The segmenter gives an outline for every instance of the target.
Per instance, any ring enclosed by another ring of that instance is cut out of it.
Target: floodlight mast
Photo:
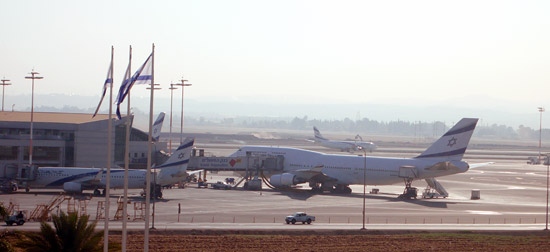
[[[5,79],[5,76],[4,79],[0,80],[2,83],[0,85],[4,86],[3,87],[2,104],[2,112],[4,112],[4,98],[5,90],[5,86],[8,86],[12,84],[7,82],[11,81],[7,79]]]
[[[538,107],[538,111],[540,112],[540,117],[539,134],[539,160],[541,157],[541,147],[542,131],[542,113],[545,112],[545,108],[543,107]]]
[[[364,148],[360,146],[359,148],[364,151],[364,162],[363,181],[363,208],[362,212],[363,218],[362,228],[359,230],[366,230],[365,224],[366,212],[366,172],[367,168],[366,164],[367,158],[366,148]]]
[[[189,80],[185,80],[182,75],[181,83],[174,84],[182,87],[182,95],[181,112],[181,116],[180,135],[180,146],[183,142],[183,117],[184,99],[184,87],[188,86],[192,86],[192,84],[188,83],[184,83],[188,81]]]
[[[178,88],[177,87],[173,87],[177,85],[178,84],[172,84],[171,82],[170,87],[171,97],[170,114],[170,124],[169,141],[169,153],[173,152],[172,151],[172,125],[173,119],[172,121],[173,109],[173,91]]]
[[[32,143],[33,135],[33,120],[34,108],[33,110],[34,104],[34,83],[35,79],[42,79],[44,78],[40,76],[36,76],[40,73],[34,71],[34,68],[31,73],[28,73],[32,75],[30,76],[26,76],[25,79],[32,79],[32,83],[31,100],[31,115],[30,134],[29,154],[29,165],[32,165],[32,159],[33,147]]]

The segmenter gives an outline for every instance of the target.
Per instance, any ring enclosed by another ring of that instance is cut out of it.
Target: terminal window
[[[0,160],[17,160],[18,158],[18,146],[0,146]]]
[[[33,147],[33,160],[50,161],[60,161],[61,153],[61,148],[59,147],[50,147],[40,146],[37,146]],[[25,151],[24,158],[25,160],[29,160],[29,158],[28,147],[25,147]]]

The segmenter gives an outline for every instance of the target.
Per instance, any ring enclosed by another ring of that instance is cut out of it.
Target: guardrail
[[[366,216],[366,224],[447,224],[480,224],[489,225],[493,224],[497,225],[506,224],[541,224],[545,223],[545,217],[509,217],[479,216],[471,217],[467,216],[455,217],[448,216],[442,217],[420,217],[416,216],[410,217],[397,217],[393,216],[389,217],[381,216]],[[264,215],[258,216],[202,215],[195,215],[181,214],[180,216],[176,215],[172,216],[161,215],[156,218],[164,221],[168,220],[181,223],[285,223],[285,216],[268,216]],[[353,216],[349,217],[341,216],[319,216],[315,215],[316,219],[315,223],[336,224],[362,224],[362,216]]]

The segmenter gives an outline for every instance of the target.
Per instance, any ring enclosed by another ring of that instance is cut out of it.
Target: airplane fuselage
[[[107,184],[107,173],[106,169],[94,168],[54,167],[40,167],[36,171],[33,169],[32,173],[21,177],[29,177],[30,181],[26,181],[26,188],[61,188],[68,192],[78,192],[91,189],[96,190],[101,189],[105,189]],[[168,159],[164,164],[155,167],[152,174],[150,183],[162,186],[172,184],[187,178],[187,166],[193,148],[194,138],[186,138],[183,142]],[[139,170],[128,170],[128,188],[133,189],[146,188],[146,180],[147,170],[141,169]],[[110,182],[109,184],[111,189],[124,188],[125,169],[110,169]]]
[[[321,140],[316,139],[315,141],[322,146],[333,149],[337,149],[341,151],[345,151],[350,152],[358,151],[361,149],[363,149],[369,152],[371,152],[376,149],[376,147],[373,143],[367,142],[344,141],[343,141]]]
[[[68,182],[72,182],[85,184],[84,182],[96,180],[91,187],[100,188],[105,188],[106,182],[107,171],[103,170],[99,178],[97,176],[101,169],[99,168],[71,168],[49,167],[39,167],[36,179],[27,183],[30,188],[63,188],[64,184]],[[145,180],[146,170],[128,170],[128,188],[132,189],[143,188],[145,187]],[[111,169],[110,187],[113,189],[123,188],[124,184],[124,169]],[[83,187],[86,189],[93,189],[91,188]]]
[[[277,147],[250,146],[248,147],[243,147],[233,155],[237,156],[245,154],[248,152],[261,155],[280,156],[284,156],[284,173],[294,173],[298,174],[302,171],[307,170],[316,170],[329,177],[336,179],[338,184],[364,184],[364,175],[366,175],[366,184],[373,185],[387,185],[391,184],[402,183],[406,175],[411,177],[410,168],[414,168],[414,179],[421,179],[449,175],[468,171],[468,164],[463,161],[450,161],[448,166],[436,165],[446,161],[437,159],[399,158],[369,157],[349,155],[339,155],[329,154],[293,148]]]

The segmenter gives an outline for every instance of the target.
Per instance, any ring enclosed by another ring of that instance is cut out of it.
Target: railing
[[[449,216],[439,217],[420,217],[416,216],[410,217],[401,217],[367,216],[366,220],[366,224],[374,224],[381,225],[386,224],[393,225],[398,224],[402,225],[431,224],[435,225],[440,224],[450,225],[453,224],[461,225],[468,224],[493,225],[511,224],[545,224],[545,217],[511,217],[479,216],[469,216],[453,217]],[[275,223],[285,223],[285,216],[269,216],[263,215],[253,216],[233,215],[235,216],[225,215],[207,215],[203,214],[197,215],[182,214],[179,216],[175,214],[170,216],[164,215],[157,215],[157,220],[184,223]],[[334,224],[362,224],[362,216],[353,216],[349,217],[341,216],[316,216],[315,223]]]

